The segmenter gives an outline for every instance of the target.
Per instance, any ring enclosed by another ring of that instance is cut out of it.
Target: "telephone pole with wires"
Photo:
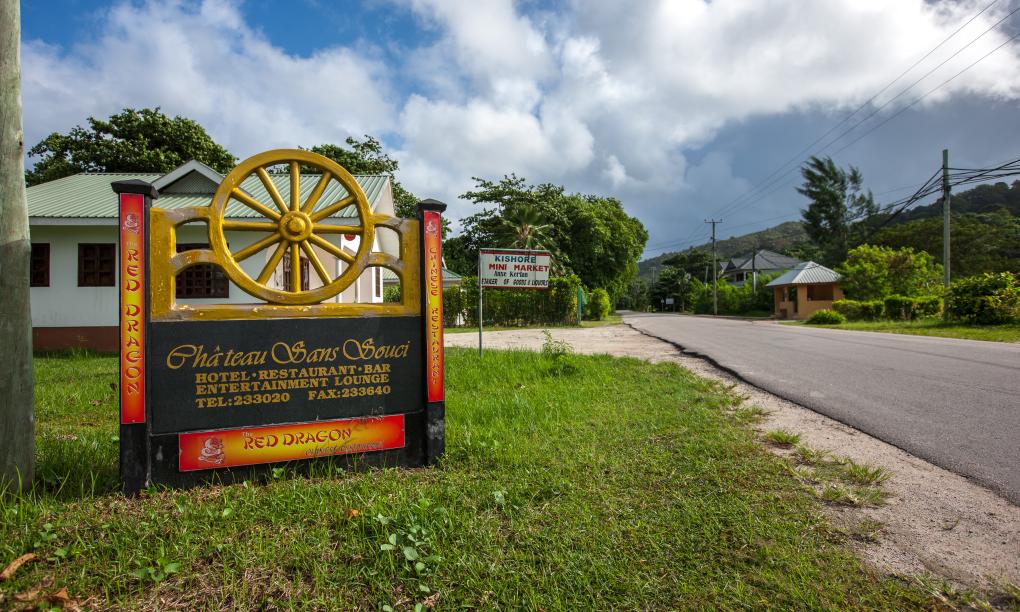
[[[949,149],[943,149],[942,154],[943,161],[942,166],[943,215],[943,249],[944,283],[943,316],[948,319],[949,314],[948,292],[951,280],[950,259],[951,247],[950,243],[951,211],[951,191],[949,175]]]
[[[712,226],[712,233],[711,238],[712,242],[713,278],[713,315],[718,315],[717,284],[718,286],[718,268],[716,242],[716,225],[722,222],[722,220],[713,220],[706,220],[705,223],[710,223]]]

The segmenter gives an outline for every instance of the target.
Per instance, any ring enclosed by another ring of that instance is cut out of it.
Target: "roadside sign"
[[[668,305],[674,305],[675,301],[674,298],[670,297],[669,298],[665,298],[665,304]]]
[[[549,273],[551,266],[551,255],[548,251],[511,249],[480,249],[479,254],[479,285],[484,288],[539,289],[547,289],[549,285]]]

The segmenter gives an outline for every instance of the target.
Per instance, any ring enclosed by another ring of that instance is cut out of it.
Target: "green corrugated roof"
[[[81,173],[27,188],[28,217],[57,218],[114,218],[118,215],[117,198],[109,185],[115,181],[137,179],[151,183],[163,175],[158,173]],[[167,209],[209,205],[212,194],[176,194],[168,193],[154,201],[153,206]],[[355,176],[371,205],[375,204],[387,181],[388,176]],[[243,190],[272,209],[276,209],[265,188],[257,177],[252,176],[242,184]],[[316,209],[325,207],[347,195],[342,186],[333,178],[322,195]],[[226,210],[226,217],[241,218],[258,218],[262,215],[232,199]],[[270,175],[284,201],[289,201],[290,179],[288,174]],[[318,180],[318,175],[302,175],[301,188],[302,202],[314,188]],[[354,208],[348,207],[335,216],[344,217],[356,216]]]

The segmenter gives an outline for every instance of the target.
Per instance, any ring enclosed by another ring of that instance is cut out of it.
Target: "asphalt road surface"
[[[676,315],[635,313],[624,316],[624,321],[637,329],[682,347],[685,351],[703,356],[754,385],[865,432],[939,466],[968,477],[1000,493],[1014,504],[1020,504],[1020,344],[1002,343],[813,328],[772,323]]]

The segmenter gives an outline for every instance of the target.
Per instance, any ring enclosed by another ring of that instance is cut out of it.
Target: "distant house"
[[[34,344],[37,350],[61,350],[77,346],[110,353],[118,349],[118,198],[111,188],[112,181],[138,179],[152,184],[159,196],[152,204],[159,209],[208,205],[223,176],[198,161],[191,161],[168,173],[81,173],[27,188],[27,200],[31,237],[31,303]],[[188,268],[177,275],[176,298],[181,303],[247,303],[254,299],[232,284],[220,268],[206,263]],[[389,270],[372,265],[349,288],[330,301],[379,303],[383,301],[383,274]],[[394,215],[391,179],[387,176],[355,176],[374,214]],[[206,225],[192,223],[179,229],[177,251],[209,247]],[[396,254],[399,250],[396,233],[376,232],[372,250]],[[290,257],[284,257],[267,284],[282,289],[289,281]],[[227,238],[231,248],[243,248],[259,237],[256,233],[227,231]],[[256,278],[270,256],[269,251],[243,261],[242,268]],[[350,254],[357,252],[360,236],[335,234],[335,246]],[[347,264],[315,246],[319,258],[332,273],[339,275]],[[252,177],[243,184],[244,190],[263,201],[271,201],[267,191],[257,178]],[[235,202],[227,208],[227,219],[249,220],[255,213]],[[307,272],[308,260],[300,257],[304,290],[322,285],[318,277]],[[321,197],[321,203],[332,202],[347,194],[335,181]],[[336,215],[323,223],[357,223],[353,210]],[[289,194],[289,175],[272,175],[278,191]],[[316,181],[308,180],[301,184],[314,185]]]
[[[732,285],[741,286],[744,281],[752,279],[754,274],[763,275],[769,275],[792,269],[801,262],[795,258],[784,255],[765,249],[760,249],[749,254],[733,258],[723,264],[720,275]]]
[[[792,269],[765,285],[774,289],[775,316],[784,319],[806,319],[818,310],[831,308],[833,301],[843,299],[843,293],[839,283],[841,276],[833,270],[814,262],[808,261],[797,265]]]

